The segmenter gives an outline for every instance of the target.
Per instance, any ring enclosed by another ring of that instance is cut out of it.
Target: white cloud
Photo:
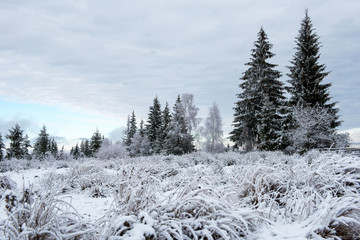
[[[19,101],[26,101],[84,111],[117,118],[125,123],[127,115],[134,109],[139,119],[144,119],[156,93],[163,104],[168,100],[171,107],[178,93],[190,92],[194,94],[196,103],[205,113],[213,101],[217,101],[229,130],[232,119],[233,109],[238,91],[238,79],[245,70],[258,31],[262,25],[274,46],[273,51],[276,55],[272,62],[279,65],[278,69],[286,73],[286,67],[294,52],[294,40],[303,17],[305,8],[309,8],[311,18],[323,44],[321,62],[326,64],[331,72],[327,80],[333,82],[331,91],[334,101],[338,101],[342,108],[342,117],[345,129],[358,127],[359,112],[354,109],[354,104],[346,104],[360,102],[358,78],[360,61],[355,50],[360,48],[360,21],[358,16],[359,4],[358,0],[346,1],[239,1],[232,0],[220,1],[108,1],[104,2],[90,1],[52,1],[39,0],[31,2],[13,1],[0,2],[0,29],[3,34],[0,38],[0,96]],[[284,73],[283,80],[288,79]]]

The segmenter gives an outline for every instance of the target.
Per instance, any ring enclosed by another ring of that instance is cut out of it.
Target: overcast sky
[[[273,45],[272,52],[277,55],[270,62],[279,65],[277,69],[283,72],[282,80],[286,83],[289,63],[294,53],[295,41],[306,7],[322,43],[320,63],[325,64],[331,73],[325,81],[333,84],[329,92],[338,105],[343,123],[339,130],[350,132],[353,140],[360,143],[360,0],[299,1],[285,0],[220,0],[183,0],[135,1],[45,0],[23,1],[0,1],[0,131],[4,137],[17,121],[31,137],[36,137],[42,125],[46,125],[50,134],[56,136],[61,144],[70,144],[74,139],[90,137],[97,127],[101,133],[114,138],[119,137],[113,130],[124,127],[128,115],[134,110],[138,120],[147,118],[148,109],[157,94],[163,107],[167,101],[172,107],[178,94],[191,92],[195,98],[195,103],[200,109],[199,116],[205,118],[213,101],[218,103],[223,119],[226,136],[232,128],[233,109],[241,77],[246,68],[245,63],[249,61],[250,53],[259,30],[263,27]]]

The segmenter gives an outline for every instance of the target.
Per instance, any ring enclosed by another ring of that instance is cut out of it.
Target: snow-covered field
[[[158,156],[107,160],[97,159],[88,159],[65,161],[35,161],[17,160],[0,162],[0,239],[195,239],[277,239],[360,239],[360,158],[355,156],[334,154],[324,154],[314,151],[302,156],[290,156],[272,152],[255,152],[246,154],[228,153],[213,155],[201,152],[183,156]]]

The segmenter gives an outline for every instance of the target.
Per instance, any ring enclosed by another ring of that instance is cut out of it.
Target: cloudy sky
[[[42,125],[46,125],[49,133],[57,138],[60,144],[71,144],[75,139],[90,137],[97,127],[106,137],[119,138],[115,130],[125,126],[127,116],[134,110],[138,120],[147,118],[148,109],[156,94],[164,107],[166,101],[172,106],[178,94],[191,92],[195,98],[195,103],[200,109],[199,116],[205,118],[212,102],[218,102],[223,119],[226,136],[231,129],[233,109],[238,91],[239,78],[246,69],[245,63],[249,61],[251,51],[259,29],[263,27],[273,45],[272,52],[277,54],[272,60],[284,74],[282,80],[286,82],[287,67],[294,52],[295,41],[306,7],[322,43],[320,63],[324,63],[331,73],[325,80],[333,84],[330,91],[334,101],[338,102],[343,123],[339,130],[350,132],[353,141],[360,143],[360,0],[299,1],[289,0],[197,0],[138,0],[108,1],[76,0],[45,0],[23,1],[0,1],[0,131],[4,137],[17,121],[32,138],[36,137]]]

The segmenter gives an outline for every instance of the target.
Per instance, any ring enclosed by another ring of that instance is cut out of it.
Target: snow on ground
[[[42,201],[32,202],[30,214],[39,214],[43,217],[56,218],[56,220],[47,219],[47,223],[54,222],[58,225],[73,222],[68,226],[62,226],[60,231],[53,233],[60,238],[77,237],[81,239],[201,239],[266,239],[275,240],[332,239],[337,236],[343,239],[359,239],[360,231],[360,158],[346,155],[312,152],[302,156],[288,156],[281,153],[261,152],[242,154],[232,152],[221,154],[196,153],[183,156],[158,156],[107,160],[97,159],[83,159],[78,161],[58,162],[31,162],[21,161],[0,163],[0,179],[7,177],[16,183],[16,187],[11,190],[17,197],[18,205],[11,210],[14,216],[15,210],[28,205],[20,204],[23,188],[32,188],[32,198],[41,200],[54,208],[48,209],[42,205],[35,205]],[[0,189],[0,238],[6,236],[12,239],[18,238],[23,230],[12,230],[15,222],[8,217],[5,199],[10,190]],[[38,234],[52,231],[49,225],[34,224],[30,217],[24,226]],[[73,208],[75,215],[79,214],[81,219],[77,220],[73,217],[63,220],[64,205],[57,207],[60,203],[56,199],[63,201]],[[41,215],[44,211],[55,211],[45,216]]]

